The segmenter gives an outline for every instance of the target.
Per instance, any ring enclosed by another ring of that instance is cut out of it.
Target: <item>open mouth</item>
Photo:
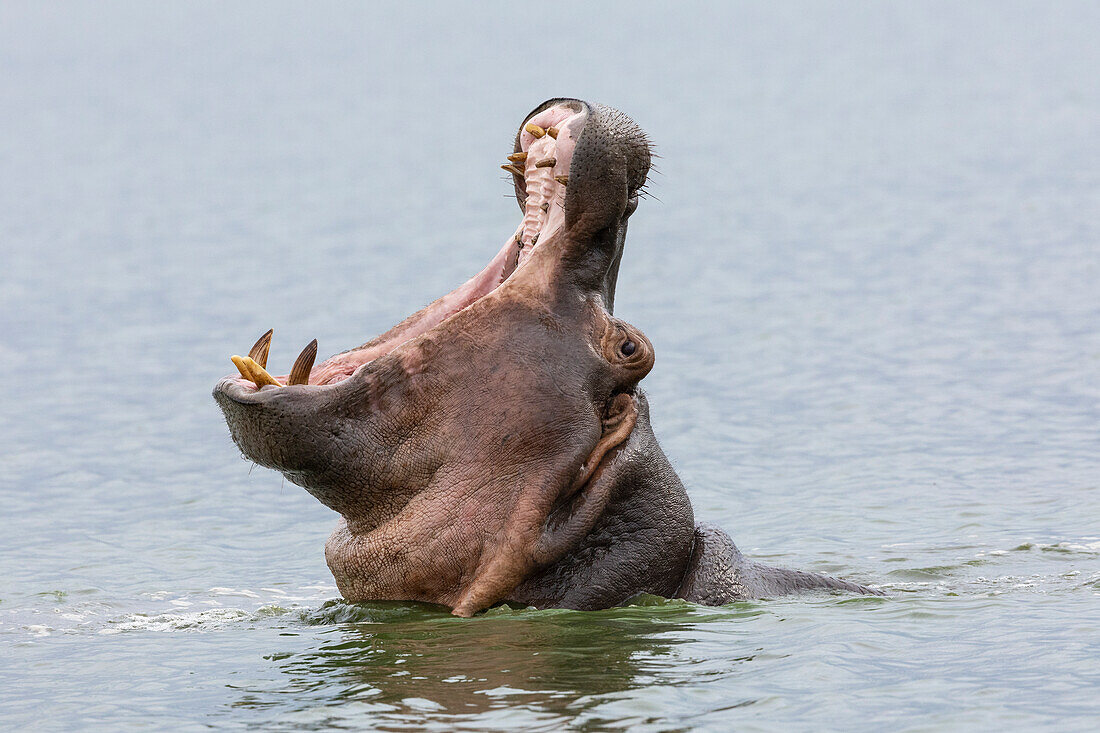
[[[554,104],[530,117],[517,137],[515,151],[501,168],[513,175],[524,215],[518,228],[483,270],[453,291],[435,301],[376,338],[356,348],[343,352],[315,365],[317,342],[313,341],[301,352],[288,375],[272,376],[266,369],[272,334],[271,330],[260,338],[245,357],[235,355],[231,359],[242,376],[223,380],[226,395],[237,400],[257,391],[298,385],[311,386],[331,385],[347,379],[363,366],[393,351],[403,344],[427,332],[496,290],[509,280],[529,262],[535,249],[552,241],[565,228],[565,202],[571,163],[577,142],[588,115],[587,105],[570,99]]]

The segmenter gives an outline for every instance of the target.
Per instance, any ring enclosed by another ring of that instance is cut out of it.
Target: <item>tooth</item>
[[[546,130],[539,126],[533,123],[529,123],[524,127],[525,131],[532,135],[537,139],[542,137],[546,134]]]
[[[272,337],[273,333],[273,329],[269,329],[266,333],[262,335],[252,347],[247,355],[262,367],[266,368],[267,361]]]
[[[250,357],[242,357],[237,355],[233,355],[231,360],[237,368],[241,375],[246,379],[255,383],[254,374],[251,365],[255,363]]]
[[[244,358],[238,355],[231,356],[231,362],[235,365],[243,378],[250,380],[252,379],[251,370],[245,365]]]
[[[526,161],[528,154],[527,152],[518,152],[507,156],[507,159],[513,162],[522,162]]]
[[[535,167],[538,168],[542,168],[553,167],[556,163],[556,159],[551,157],[551,158],[544,159],[536,162]]]
[[[548,211],[549,207],[549,202],[544,202],[540,207],[541,209],[544,213]]]
[[[550,127],[546,129],[546,133],[552,137],[552,138],[557,139],[559,133],[559,129],[555,127]]]
[[[267,372],[265,368],[261,366],[254,360],[250,357],[232,356],[231,360],[243,376],[253,382],[259,387],[268,385],[283,386],[278,381]]]
[[[308,384],[309,376],[317,354],[317,340],[313,339],[303,350],[296,360],[291,370],[287,384],[291,385]]]
[[[513,165],[502,165],[500,168],[511,173],[514,175],[522,177],[524,176],[524,171]]]
[[[251,366],[253,374],[253,380],[259,386],[271,385],[278,386],[283,386],[276,379],[267,372],[265,368],[261,366],[249,357],[246,357],[246,363],[250,362],[249,366]]]
[[[566,174],[561,176],[555,176],[554,179],[563,185],[568,185],[569,178]]]

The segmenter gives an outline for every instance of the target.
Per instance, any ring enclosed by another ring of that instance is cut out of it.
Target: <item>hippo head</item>
[[[552,99],[537,107],[522,123],[506,168],[513,176],[523,221],[481,273],[378,337],[314,366],[315,341],[285,377],[273,377],[265,370],[270,331],[246,358],[233,357],[242,377],[225,377],[213,391],[236,443],[248,459],[281,472],[345,518],[327,545],[328,561],[343,595],[350,600],[397,599],[443,603],[465,616],[507,597],[518,585],[574,548],[603,513],[625,463],[624,448],[646,406],[636,386],[653,366],[653,347],[641,332],[611,315],[616,281],[629,216],[635,209],[651,163],[646,135],[622,112],[572,99]]]

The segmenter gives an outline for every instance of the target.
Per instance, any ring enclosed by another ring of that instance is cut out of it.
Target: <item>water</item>
[[[437,5],[426,7],[69,5],[6,2],[0,8],[0,495],[0,728],[202,729],[207,727],[432,729],[849,730],[1091,729],[1100,713],[1100,95],[1099,9],[1093,3],[731,6]],[[313,336],[327,355],[375,334],[480,268],[519,219],[498,166],[519,119],[542,98],[565,94],[613,104],[631,113],[658,143],[660,173],[632,223],[616,312],[648,333],[659,355],[646,384],[658,435],[689,488],[699,517],[722,523],[746,552],[779,564],[834,573],[883,588],[888,598],[803,597],[709,609],[644,597],[633,607],[593,613],[500,608],[468,621],[412,604],[342,604],[321,553],[334,516],[298,488],[239,459],[209,392],[236,354],[274,325],[273,363],[286,365]]]

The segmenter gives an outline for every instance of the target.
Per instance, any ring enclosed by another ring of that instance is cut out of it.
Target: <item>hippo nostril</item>
[[[621,352],[623,355],[628,357],[634,354],[636,350],[636,344],[631,340],[627,340],[621,347]]]

